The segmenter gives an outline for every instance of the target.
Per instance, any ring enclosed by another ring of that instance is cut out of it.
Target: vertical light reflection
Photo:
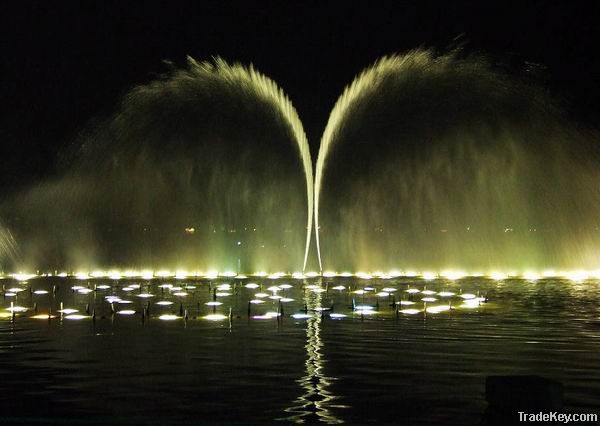
[[[305,375],[297,380],[303,391],[302,395],[293,401],[293,405],[284,410],[291,415],[280,420],[296,423],[312,423],[319,422],[331,424],[339,424],[344,422],[330,411],[331,408],[347,408],[347,406],[332,404],[339,397],[332,394],[329,389],[332,383],[336,378],[324,375],[324,365],[325,361],[323,353],[324,344],[320,336],[322,317],[320,313],[322,297],[322,293],[305,292],[304,301],[309,311],[314,313],[307,321],[306,333],[307,337],[305,348],[306,352]]]

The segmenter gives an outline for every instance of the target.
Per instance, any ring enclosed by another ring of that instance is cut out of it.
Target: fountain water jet
[[[600,212],[599,176],[590,159],[599,158],[593,139],[568,123],[561,111],[540,88],[497,71],[482,57],[465,55],[459,49],[440,56],[429,50],[415,50],[403,55],[384,57],[360,74],[343,92],[332,111],[322,138],[316,165],[314,208],[317,252],[321,269],[386,270],[393,268],[472,268],[522,270],[550,267],[593,267],[599,263],[600,232],[596,218]]]
[[[295,270],[306,266],[313,221],[313,171],[308,145],[300,120],[290,101],[274,82],[251,67],[228,64],[218,57],[213,62],[198,62],[189,57],[186,67],[173,70],[155,81],[136,87],[124,97],[115,114],[83,135],[74,153],[66,155],[56,178],[47,179],[0,205],[1,217],[20,217],[11,227],[24,248],[24,257],[34,269],[92,269],[118,267],[217,270]]]

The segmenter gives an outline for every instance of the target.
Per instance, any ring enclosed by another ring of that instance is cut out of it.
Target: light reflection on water
[[[170,280],[136,281],[142,285],[132,291],[121,291],[136,280],[110,282],[108,288],[85,294],[71,291],[71,286],[88,284],[68,279],[38,279],[25,283],[6,282],[6,288],[21,286],[18,296],[0,299],[1,312],[6,312],[12,302],[29,310],[0,318],[0,413],[7,420],[55,418],[72,421],[90,419],[104,423],[120,420],[179,424],[183,422],[271,422],[277,419],[293,422],[385,422],[477,424],[485,408],[483,391],[486,374],[539,374],[565,383],[565,400],[571,411],[595,409],[600,388],[600,282],[575,283],[558,279],[492,281],[481,278],[427,281],[402,279],[363,282],[352,278],[332,278],[327,286],[316,280],[286,280],[294,287],[276,292],[282,299],[265,299],[263,304],[250,304],[250,318],[283,309],[283,316],[256,320],[248,318],[248,302],[259,292],[269,293],[273,282],[265,280],[256,289],[233,284],[228,296],[216,297],[215,282],[193,281],[194,289],[178,282],[188,296],[178,296],[160,285]],[[393,301],[412,301],[411,308],[423,310],[422,294],[405,292],[409,288],[426,289],[441,301],[440,291],[452,292],[452,311],[396,316]],[[478,293],[489,297],[489,303],[463,310],[461,294]],[[85,317],[77,321],[61,320],[60,303]],[[132,315],[112,314],[106,295],[132,303],[116,304],[115,311],[134,310]],[[354,297],[357,305],[371,306],[378,313],[364,316],[350,310]],[[348,317],[333,320],[327,311],[320,315],[318,310],[331,307]],[[52,307],[53,320],[33,318],[35,302],[41,317]],[[305,309],[311,317],[297,320],[289,316]],[[384,297],[374,296],[386,286],[397,290]],[[359,295],[351,293],[368,285],[375,289]],[[225,316],[216,322],[203,318],[213,314]],[[173,321],[159,321],[160,315],[174,315]],[[205,305],[216,298],[223,304],[215,307]],[[153,298],[135,298],[135,294],[154,294]],[[147,316],[141,317],[146,306],[151,306]],[[187,311],[189,317],[186,322],[180,313]],[[332,290],[341,283],[345,290]],[[48,293],[28,292],[30,288]],[[230,306],[234,317],[228,320]]]
[[[333,395],[330,389],[335,378],[327,376],[324,371],[325,365],[323,350],[324,344],[320,336],[321,330],[322,315],[320,314],[322,306],[321,302],[322,293],[306,292],[304,296],[304,302],[307,310],[313,314],[306,320],[306,350],[305,375],[297,381],[303,390],[303,394],[295,400],[293,405],[285,410],[290,416],[280,419],[297,423],[309,423],[322,422],[330,424],[344,423],[331,412],[330,407],[346,408],[342,405],[333,405],[334,401],[339,398]]]

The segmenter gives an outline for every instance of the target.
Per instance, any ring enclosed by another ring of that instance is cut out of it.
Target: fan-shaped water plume
[[[90,132],[60,178],[44,182],[3,205],[3,215],[20,218],[14,226],[30,266],[45,268],[139,267],[232,270],[299,270],[306,264],[312,224],[313,183],[312,166],[307,141],[299,118],[291,103],[274,82],[252,68],[228,64],[220,59],[209,62],[197,62],[189,57],[186,67],[173,70],[161,78],[133,89],[124,98],[114,116]]]
[[[600,195],[598,174],[587,159],[598,155],[591,141],[566,122],[561,113],[539,88],[496,71],[481,57],[465,55],[457,50],[437,57],[432,51],[416,50],[404,55],[385,57],[359,75],[337,101],[323,135],[316,168],[315,187],[315,224],[319,257],[325,269],[378,270],[389,268],[497,268],[512,270],[561,266],[598,267]]]

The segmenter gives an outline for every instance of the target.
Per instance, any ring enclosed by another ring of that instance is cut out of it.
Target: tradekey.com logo
[[[598,414],[589,413],[573,414],[551,412],[527,413],[519,410],[519,422],[558,422],[562,423],[579,422],[592,422],[598,424]]]

